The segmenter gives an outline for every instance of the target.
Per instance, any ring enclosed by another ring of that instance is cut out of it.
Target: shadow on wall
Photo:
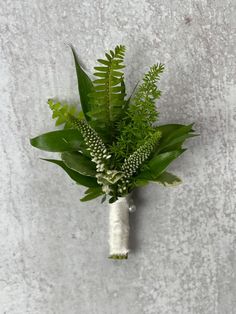
[[[136,211],[133,213],[131,213],[129,217],[130,221],[130,231],[129,246],[131,251],[134,252],[138,251],[140,247],[138,239],[138,230],[140,230],[140,215],[141,211],[145,206],[145,200],[144,195],[145,194],[141,193],[141,189],[137,189],[133,191],[132,196],[136,207]]]

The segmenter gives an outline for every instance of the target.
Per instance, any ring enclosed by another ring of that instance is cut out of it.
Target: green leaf
[[[161,125],[156,128],[161,131],[163,136],[163,138],[167,138],[168,136],[174,132],[175,132],[180,128],[185,126],[181,124],[164,124],[166,125]]]
[[[133,183],[132,182],[133,187],[142,187],[148,184],[150,182],[148,180],[142,179],[135,179]]]
[[[99,78],[93,81],[94,87],[94,91],[89,96],[90,98],[91,110],[88,114],[90,120],[90,124],[103,138],[104,142],[112,142],[116,134],[117,129],[116,125],[124,112],[125,96],[125,87],[123,77],[123,72],[117,71],[125,67],[121,63],[123,62],[125,47],[123,46],[116,46],[114,52],[110,50],[110,54],[105,53],[107,60],[100,59],[97,61],[103,65],[101,66],[96,66],[94,75]]]
[[[186,139],[197,136],[198,135],[192,134],[184,134],[184,135],[171,139],[169,142],[164,145],[163,144],[161,151],[159,148],[158,152],[165,152],[175,150],[181,149],[183,144]]]
[[[76,182],[77,184],[82,185],[88,187],[92,187],[96,188],[101,186],[98,184],[96,179],[91,177],[85,176],[67,167],[61,160],[47,159],[41,159],[55,164],[56,164],[62,168],[68,174],[70,178]]]
[[[108,66],[110,65],[110,62],[106,60],[102,59],[100,59],[96,60],[100,63],[105,65]]]
[[[99,197],[99,196],[104,194],[104,192],[103,192],[101,187],[97,187],[99,188],[90,188],[87,190],[85,192],[86,195],[82,198],[79,200],[83,202],[89,201],[98,197]]]
[[[81,174],[94,177],[96,174],[96,165],[88,158],[82,154],[78,152],[66,152],[62,153],[62,159],[66,166],[73,170],[74,170],[80,173]]]
[[[82,151],[87,155],[89,155],[85,148],[85,144],[82,135],[80,131],[76,129],[66,129],[64,130],[60,130],[46,133],[31,139],[30,141],[31,145],[39,149],[52,152],[78,151]]]
[[[109,204],[114,203],[117,199],[117,197],[113,196],[109,199]]]
[[[175,175],[168,172],[163,172],[162,174],[155,179],[152,179],[151,182],[157,183],[161,184],[165,186],[171,186],[173,187],[178,185],[182,183],[182,180],[178,177]]]
[[[133,182],[133,186],[136,187],[142,187],[149,183],[149,182],[161,184],[165,186],[166,187],[173,187],[178,185],[182,183],[182,180],[178,177],[175,175],[165,171],[166,172],[164,172],[156,178],[155,179],[150,177],[150,180],[144,179],[137,179]]]
[[[195,131],[191,128],[193,124],[189,125],[173,124],[169,124],[165,125],[159,126],[156,128],[162,132],[162,136],[160,140],[159,144],[157,148],[156,154],[162,152],[164,152],[172,150],[176,150],[180,149],[183,143],[187,138],[195,136],[195,134],[191,134]]]
[[[154,156],[148,163],[144,170],[140,172],[140,173],[136,178],[137,180],[142,179],[144,179],[150,181],[157,178],[158,176],[162,174],[171,162],[181,155],[185,150],[186,149],[180,149],[182,150],[170,151],[172,152],[167,152]]]
[[[115,144],[113,141],[112,149],[115,154],[115,157],[120,160],[125,159],[135,151],[139,146],[143,144],[145,140],[149,138],[149,136],[155,132],[155,127],[152,125],[157,121],[158,113],[156,110],[155,102],[159,97],[161,93],[157,87],[157,83],[165,67],[161,64],[154,64],[144,76],[142,83],[139,85],[134,97],[125,101],[123,107],[123,117],[120,118],[117,124],[118,133]]]
[[[52,116],[53,119],[57,119],[55,125],[58,126],[62,124],[65,124],[64,128],[70,128],[68,122],[68,116],[70,116],[70,115],[80,120],[83,119],[84,119],[84,115],[82,111],[79,112],[76,105],[69,105],[66,103],[62,103],[58,101],[54,101],[53,99],[48,99],[48,104],[53,113]]]
[[[74,59],[78,83],[78,89],[79,91],[81,104],[84,115],[87,121],[91,120],[90,119],[90,118],[87,114],[91,109],[89,98],[89,94],[93,92],[94,88],[93,87],[93,83],[85,72],[80,65],[76,52],[73,46],[71,44],[70,48],[71,47]]]

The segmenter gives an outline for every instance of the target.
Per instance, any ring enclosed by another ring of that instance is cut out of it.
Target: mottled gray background
[[[0,0],[0,94],[1,121],[0,228],[0,314],[158,314],[236,314],[235,201],[236,181],[236,87],[235,38],[236,4],[234,0],[200,1],[143,0],[121,1],[64,0],[60,1],[44,0]],[[66,43],[74,44],[90,73],[96,59],[103,56],[103,51],[123,42],[127,47],[126,61],[128,65],[126,73],[129,89],[133,87],[150,65],[160,61],[167,65],[160,84],[164,94],[157,105],[161,113],[160,123],[189,123],[195,121],[197,130],[202,136],[187,143],[188,151],[171,166],[171,170],[183,178],[184,184],[174,190],[152,185],[139,191],[137,197],[138,210],[131,218],[131,252],[128,261],[112,261],[108,259],[107,227],[108,223],[108,208],[96,200],[86,204],[78,202],[84,190],[77,186],[57,167],[39,160],[43,156],[54,156],[32,148],[28,138],[53,129],[50,112],[46,104],[47,98],[55,96],[61,99],[77,100],[76,79],[71,53]]]

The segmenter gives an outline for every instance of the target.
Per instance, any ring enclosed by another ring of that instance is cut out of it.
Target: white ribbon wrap
[[[109,205],[110,209],[109,216],[109,238],[110,256],[115,255],[127,255],[128,251],[129,233],[129,197],[120,197],[117,201]]]

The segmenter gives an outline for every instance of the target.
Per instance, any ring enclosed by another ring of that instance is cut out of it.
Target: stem
[[[129,248],[128,250],[129,232],[129,202],[128,197],[121,197],[115,202],[109,205],[110,209],[109,216],[109,236],[110,258],[117,259],[128,259],[128,254]]]

